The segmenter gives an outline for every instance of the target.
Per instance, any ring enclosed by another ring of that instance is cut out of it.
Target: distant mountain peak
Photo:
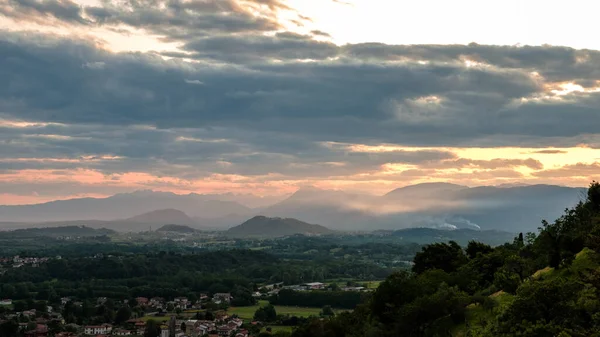
[[[467,186],[444,182],[426,182],[428,183],[423,183],[401,187],[388,192],[385,196],[389,196],[400,195],[410,193],[428,193],[442,191],[454,191],[466,189],[470,188]]]

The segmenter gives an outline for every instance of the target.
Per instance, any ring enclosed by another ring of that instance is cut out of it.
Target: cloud
[[[184,82],[188,84],[200,85],[204,85],[204,83],[199,80],[195,80],[185,79]]]
[[[211,59],[230,62],[240,63],[262,63],[266,60],[323,60],[337,55],[338,47],[331,43],[312,40],[310,36],[301,35],[290,33],[278,33],[273,36],[256,35],[218,36],[210,36],[188,41],[183,48],[189,52],[193,52],[193,57],[203,59]]]
[[[566,153],[566,151],[558,150],[537,150],[539,151],[534,151],[531,153],[542,154],[562,154]]]
[[[580,177],[589,181],[596,179],[600,176],[600,162],[589,163],[580,163],[572,165],[565,165],[561,167],[547,170],[535,173],[535,176],[540,177],[548,178],[575,177]]]
[[[83,17],[83,10],[81,6],[69,0],[8,0],[4,5],[0,5],[0,12],[7,16],[22,20],[29,20],[34,21],[41,20],[45,17],[53,17],[59,20],[74,23],[83,24],[87,24],[90,22]]]
[[[312,30],[311,33],[314,36],[326,37],[330,38],[332,36],[326,32],[319,30]]]
[[[307,29],[304,33],[286,31],[279,13],[292,10],[282,1],[195,0],[191,1],[103,1],[92,7],[65,0],[15,0],[0,4],[0,13],[19,23],[51,26],[71,32],[99,29],[122,32],[143,31],[161,41],[173,43],[173,49],[150,52],[110,52],[96,39],[84,39],[79,35],[1,31],[0,48],[0,176],[6,177],[1,186],[20,185],[9,193],[25,193],[25,173],[37,177],[44,172],[54,179],[72,174],[79,178],[64,183],[72,193],[82,193],[90,181],[115,181],[108,190],[97,188],[95,194],[131,187],[149,186],[189,190],[201,186],[240,188],[264,186],[275,189],[310,184],[367,189],[377,181],[385,189],[401,183],[440,180],[457,182],[510,183],[523,180],[577,183],[594,176],[595,164],[561,165],[544,159],[570,155],[568,148],[582,144],[600,149],[600,112],[600,52],[559,47],[521,47],[470,45],[389,45],[373,43],[339,45],[329,42],[327,32]],[[469,147],[499,148],[508,146],[540,148],[511,156],[462,156],[454,149]],[[406,149],[379,153],[352,151],[336,144],[395,144]],[[42,183],[53,187],[57,180]]]

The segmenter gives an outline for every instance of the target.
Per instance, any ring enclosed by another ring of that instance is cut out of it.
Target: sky
[[[0,204],[27,204],[79,197],[103,197],[118,193],[146,189],[184,193],[250,193],[263,196],[287,194],[305,186],[379,194],[410,184],[442,181],[472,186],[522,183],[584,186],[600,178],[600,44],[595,23],[598,4],[592,1],[357,0],[0,0]]]

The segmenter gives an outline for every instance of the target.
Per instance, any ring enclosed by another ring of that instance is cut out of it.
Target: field
[[[287,332],[291,333],[293,328],[290,326],[269,326],[265,327],[260,331],[262,332],[266,331],[267,328],[268,327],[270,327],[272,333],[283,332]]]
[[[322,308],[308,308],[304,307],[282,306],[275,306],[276,314],[284,314],[294,315],[300,317],[318,316]],[[236,314],[242,319],[247,321],[252,320],[255,312],[259,308],[268,304],[268,301],[260,301],[257,305],[246,307],[230,307],[227,311],[230,315]]]
[[[347,282],[352,282],[365,287],[369,289],[376,289],[382,281],[383,280],[366,280],[368,281],[349,278],[340,278],[336,279],[329,279],[323,282],[327,284],[335,283],[339,284],[337,285],[341,287],[345,287]]]
[[[140,320],[146,321],[150,320],[154,320],[158,322],[168,321],[170,320],[170,316],[145,316],[140,318],[142,319]]]
[[[361,282],[365,284],[368,289],[377,289],[380,284],[383,281],[364,281],[366,282]]]

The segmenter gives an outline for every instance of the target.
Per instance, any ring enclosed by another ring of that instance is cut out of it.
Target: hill
[[[192,224],[195,222],[183,212],[179,210],[173,209],[162,209],[138,215],[124,220],[124,221],[128,222],[132,222],[150,224],[166,224],[187,225]]]
[[[96,229],[84,226],[62,226],[58,227],[36,228],[19,229],[10,231],[0,232],[0,236],[5,237],[17,238],[32,237],[65,237],[69,236],[76,237],[90,237],[114,234],[116,231],[104,228]]]
[[[340,315],[328,320],[315,319],[294,330],[294,337],[363,336],[439,336],[468,337],[553,336],[568,337],[598,336],[598,320],[600,313],[600,183],[593,182],[579,204],[565,210],[554,222],[543,222],[538,233],[521,233],[510,242],[494,247],[472,240],[464,248],[453,241],[426,245],[413,258],[412,273],[400,271],[389,276],[365,302],[348,315]],[[528,189],[510,191],[514,195],[554,191],[556,187],[539,185]],[[485,188],[475,193],[496,193],[494,188]]]
[[[292,218],[271,218],[263,216],[257,216],[250,219],[238,226],[231,228],[227,231],[227,235],[231,236],[240,237],[254,236],[255,237],[274,237],[287,236],[297,234],[313,235],[328,234],[333,232],[333,231],[323,226],[311,224]]]
[[[187,233],[193,233],[197,231],[193,228],[183,225],[169,224],[163,226],[156,230],[158,232],[168,232]]]

